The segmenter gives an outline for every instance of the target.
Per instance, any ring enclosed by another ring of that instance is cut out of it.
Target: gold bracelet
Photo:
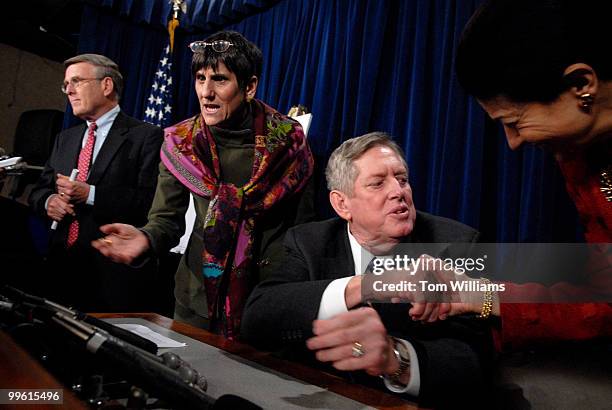
[[[481,312],[477,318],[486,319],[491,315],[493,304],[493,297],[491,289],[489,285],[483,294],[483,302]],[[486,278],[479,278],[487,285],[491,284],[490,280]]]

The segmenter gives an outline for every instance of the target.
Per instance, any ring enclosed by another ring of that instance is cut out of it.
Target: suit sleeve
[[[459,407],[463,405],[469,405],[473,408],[479,408],[485,402],[484,397],[489,389],[485,378],[487,366],[482,360],[488,360],[473,344],[457,338],[441,337],[436,339],[427,341],[409,340],[415,349],[419,360],[421,383],[419,398],[419,405],[448,408]]]
[[[57,161],[60,157],[60,145],[63,139],[59,136],[56,136],[54,145],[50,156],[45,165],[40,177],[37,181],[30,194],[28,201],[34,212],[38,215],[45,217],[47,217],[47,213],[45,207],[45,203],[48,197],[56,192],[55,188],[56,174],[59,167]]]
[[[259,284],[251,294],[247,302],[242,323],[241,336],[253,344],[265,349],[274,349],[288,343],[302,343],[312,335],[312,323],[317,317],[320,300],[325,289],[332,279],[321,280],[314,274],[317,270],[312,268],[301,250],[293,229],[287,232],[284,242],[284,257],[267,279]]]
[[[488,390],[489,377],[493,370],[496,355],[490,330],[490,322],[469,317],[455,317],[433,323],[424,323],[412,321],[407,315],[408,306],[404,304],[375,303],[374,307],[379,314],[389,334],[410,342],[416,351],[419,364],[420,382],[419,403],[424,406],[457,408],[469,403],[478,409],[478,404]]]
[[[274,272],[282,261],[285,253],[284,244],[284,239],[287,232],[291,227],[314,220],[315,216],[314,205],[314,186],[312,178],[306,185],[304,189],[288,201],[280,206],[272,209],[258,222],[262,228],[261,231],[261,254],[255,258],[266,262],[258,264],[256,268],[257,274],[258,282],[265,280]]]
[[[159,153],[163,137],[162,128],[150,126],[142,126],[132,132],[144,132],[141,141],[140,149],[135,161],[126,166],[134,167],[138,170],[135,180],[132,184],[118,185],[100,184],[96,186],[96,192],[95,203],[93,207],[94,214],[99,221],[116,220],[116,215],[123,215],[122,220],[133,225],[140,225],[144,224],[154,196],[158,173]]]
[[[149,238],[154,252],[158,255],[165,252],[178,243],[185,230],[185,214],[189,205],[189,192],[187,188],[170,173],[164,164],[160,161],[159,166],[159,175],[155,194],[148,218],[148,223],[141,229]]]

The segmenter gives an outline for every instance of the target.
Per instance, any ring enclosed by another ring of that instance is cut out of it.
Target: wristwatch
[[[384,375],[384,378],[388,384],[392,387],[396,389],[404,389],[406,386],[406,384],[402,383],[401,378],[410,368],[410,356],[409,352],[404,343],[396,338],[392,337],[393,345],[393,352],[399,364],[399,368],[393,373],[388,375]]]

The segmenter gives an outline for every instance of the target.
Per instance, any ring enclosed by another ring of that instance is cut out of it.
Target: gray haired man
[[[144,223],[154,195],[158,171],[159,151],[162,141],[162,129],[132,118],[121,111],[119,102],[123,86],[123,78],[116,64],[107,57],[96,54],[83,54],[64,61],[65,75],[61,91],[66,94],[74,115],[85,122],[62,132],[57,137],[50,157],[29,199],[32,208],[52,225],[48,272],[40,279],[46,283],[46,296],[75,306],[83,310],[110,311],[126,311],[143,309],[149,307],[151,276],[145,274],[146,269],[134,270],[105,260],[94,251],[89,243],[100,236],[99,226],[114,221],[136,224]]]
[[[421,404],[443,406],[464,402],[477,407],[485,389],[487,360],[489,335],[484,327],[448,320],[432,327],[410,319],[411,306],[407,304],[363,306],[361,283],[365,255],[384,255],[402,242],[411,241],[428,243],[447,242],[472,242],[477,240],[478,232],[458,222],[416,211],[408,178],[408,168],[401,149],[384,133],[372,133],[346,141],[332,153],[326,171],[330,202],[339,218],[297,226],[288,231],[285,240],[285,259],[268,279],[258,285],[249,298],[243,321],[242,336],[257,346],[269,349],[284,347],[304,348],[313,353],[317,362],[330,363],[336,370],[358,372],[365,383],[378,384],[383,379],[385,389],[418,398]]]

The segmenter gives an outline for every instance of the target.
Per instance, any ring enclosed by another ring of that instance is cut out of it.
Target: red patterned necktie
[[[78,174],[76,180],[82,182],[87,179],[91,163],[94,145],[95,145],[95,132],[97,128],[97,124],[93,122],[89,125],[87,140],[84,147],[81,149],[78,160]],[[68,239],[67,243],[68,247],[72,246],[77,240],[79,232],[79,222],[75,219],[71,224],[69,228]]]

